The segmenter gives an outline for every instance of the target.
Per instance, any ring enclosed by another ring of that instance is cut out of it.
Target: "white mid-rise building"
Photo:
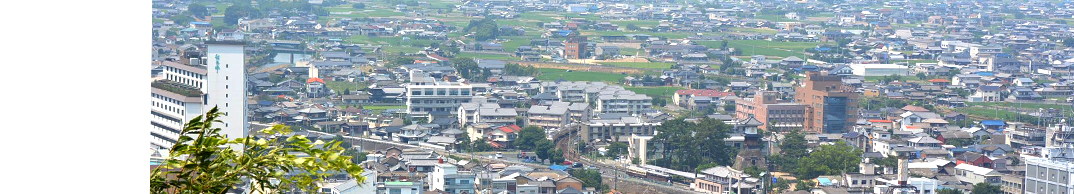
[[[475,193],[475,185],[476,177],[474,173],[466,171],[459,171],[457,166],[450,164],[436,164],[436,165],[432,172],[428,173],[429,191],[442,191],[448,193]]]
[[[161,62],[163,70],[157,80],[151,83],[151,106],[150,149],[166,149],[172,147],[177,140],[184,124],[195,117],[204,114],[204,106],[205,78],[207,74],[205,66],[183,64],[169,61]]]
[[[1024,187],[1024,194],[1070,194],[1074,193],[1074,129],[1064,125],[1048,128],[1048,136],[1045,149],[1041,151],[1043,157],[1025,157],[1026,165]]]
[[[652,98],[643,94],[637,94],[628,90],[615,90],[611,91],[602,91],[597,99],[594,110],[598,113],[620,113],[638,115],[652,111]]]
[[[246,111],[247,110],[246,81],[244,50],[245,43],[240,41],[208,41],[207,69],[208,73],[207,80],[207,102],[206,111],[216,106],[222,114],[218,119],[223,123],[217,123],[213,126],[223,129],[220,132],[228,138],[237,138],[244,137],[247,133],[248,125]]]
[[[420,70],[410,70],[410,76],[411,82],[406,85],[407,107],[407,113],[414,117],[425,117],[431,112],[449,112],[458,110],[461,104],[470,102],[473,97],[473,87],[466,83],[438,80],[426,74]]]

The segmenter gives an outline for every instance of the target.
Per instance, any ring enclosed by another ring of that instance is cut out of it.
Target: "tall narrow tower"
[[[207,71],[208,69],[207,83],[208,91],[206,97],[206,111],[215,105],[223,113],[218,119],[224,123],[216,123],[213,125],[222,129],[221,133],[228,138],[238,138],[246,136],[249,125],[247,121],[246,110],[246,78],[244,52],[245,42],[239,41],[208,41]]]

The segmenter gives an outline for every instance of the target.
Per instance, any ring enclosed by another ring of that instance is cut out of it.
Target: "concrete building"
[[[377,194],[418,194],[422,193],[422,184],[414,182],[391,181],[389,182],[384,182],[377,185]]]
[[[218,119],[223,123],[217,123],[213,126],[223,129],[220,132],[228,138],[235,138],[244,137],[248,132],[249,124],[247,116],[246,75],[245,59],[244,50],[245,42],[237,41],[210,41],[206,43],[208,46],[208,66],[207,85],[208,89],[206,98],[208,103],[205,109],[211,109],[210,107],[216,107],[223,113]]]
[[[628,156],[631,160],[638,159],[639,165],[643,165],[647,164],[648,156],[648,143],[654,136],[647,136],[643,135],[631,134],[631,136],[628,145],[629,150],[628,151]]]
[[[806,116],[804,126],[804,130],[822,133],[843,133],[849,130],[857,120],[858,93],[854,92],[854,88],[842,84],[842,79],[840,76],[824,75],[815,72],[807,74],[802,87],[797,88],[795,99],[796,103],[806,105]]]
[[[205,112],[203,93],[196,88],[179,83],[167,80],[161,80],[152,83],[151,92],[151,112],[152,118],[150,121],[151,126],[149,131],[151,136],[150,144],[150,148],[155,149],[164,149],[171,148],[177,141],[184,124],[194,118]]]
[[[853,74],[860,76],[887,76],[892,75],[909,76],[909,68],[906,66],[894,64],[851,64],[847,66],[850,66],[853,70]]]
[[[420,70],[415,69],[410,71],[410,83],[406,84],[406,103],[407,109],[406,113],[413,117],[428,117],[429,112],[448,112],[458,110],[460,104],[469,102],[473,96],[473,86],[466,83],[438,80],[432,77]]]
[[[511,108],[500,108],[499,104],[483,102],[469,102],[460,104],[457,112],[460,125],[465,125],[477,123],[487,123],[495,125],[507,125],[515,123],[515,118],[518,116],[516,111]]]
[[[603,118],[590,120],[589,123],[582,125],[582,136],[583,140],[591,142],[597,140],[608,142],[616,142],[627,141],[631,135],[650,136],[655,135],[654,133],[657,127],[662,123],[645,121],[637,117],[621,117],[619,118]]]
[[[595,105],[596,107],[594,111],[598,113],[620,113],[638,115],[652,111],[652,98],[643,94],[637,94],[628,90],[616,90],[612,91],[601,91]]]
[[[564,43],[564,58],[569,59],[579,59],[588,58],[587,47],[586,49],[587,41],[585,36],[568,36]]]
[[[719,102],[721,98],[734,95],[734,93],[729,92],[725,92],[714,90],[710,90],[693,89],[689,90],[677,90],[673,96],[673,102],[677,105],[691,109],[695,109],[713,106],[715,105],[711,102]],[[707,103],[703,102],[707,100]]]
[[[971,184],[983,183],[988,183],[992,184],[999,185],[1001,181],[1000,180],[1001,174],[992,169],[972,165],[972,164],[963,163],[955,166],[955,173],[956,177],[959,181],[964,182]]]
[[[736,105],[736,119],[744,119],[752,117],[763,123],[759,128],[770,131],[784,131],[801,130],[804,126],[806,115],[806,105],[790,102],[783,102],[779,100],[779,93],[772,91],[760,91],[751,98],[744,98],[735,101]]]
[[[1042,151],[1042,157],[1034,157],[1030,156],[1025,158],[1026,166],[1025,183],[1024,181],[1025,194],[1050,194],[1054,193],[1069,194],[1074,193],[1074,129],[1064,125],[1048,128],[1048,135],[1046,146]]]
[[[174,145],[184,124],[195,117],[202,115],[206,110],[205,105],[206,79],[208,73],[205,66],[199,64],[198,60],[188,60],[187,64],[168,61],[161,62],[162,70],[158,81],[151,82],[151,122],[150,133],[151,137],[150,148],[155,149],[167,149]]]
[[[445,164],[441,163],[436,165],[433,171],[429,173],[427,177],[429,185],[429,191],[441,191],[454,194],[463,193],[467,193],[471,194],[475,193],[475,174],[465,171],[459,171],[457,166],[450,164]]]

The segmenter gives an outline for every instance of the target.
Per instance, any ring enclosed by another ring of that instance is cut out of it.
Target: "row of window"
[[[444,96],[448,95],[455,96],[461,95],[463,96],[467,96],[471,95],[471,91],[469,89],[449,88],[451,89],[439,88],[435,89],[429,88],[424,89],[414,89],[410,92],[412,96],[427,95],[435,95]]]
[[[203,75],[188,71],[173,67],[167,67],[166,65],[166,69],[171,72],[175,74],[178,74],[187,76],[192,77],[198,79],[205,79],[205,75]]]
[[[157,102],[158,101],[151,101],[152,106],[178,114],[183,115],[185,115],[185,109],[181,109],[178,107],[172,106]]]

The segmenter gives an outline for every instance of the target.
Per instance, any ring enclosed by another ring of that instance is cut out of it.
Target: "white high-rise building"
[[[164,60],[161,64],[163,72],[151,85],[151,106],[150,149],[166,149],[172,147],[177,140],[184,124],[195,117],[204,114],[204,83],[207,69],[203,66],[183,64]]]
[[[207,98],[206,111],[216,106],[222,114],[218,119],[224,123],[214,123],[214,127],[222,128],[221,133],[228,138],[238,138],[246,136],[249,125],[246,114],[246,78],[244,52],[245,43],[240,41],[209,41],[207,53]]]

